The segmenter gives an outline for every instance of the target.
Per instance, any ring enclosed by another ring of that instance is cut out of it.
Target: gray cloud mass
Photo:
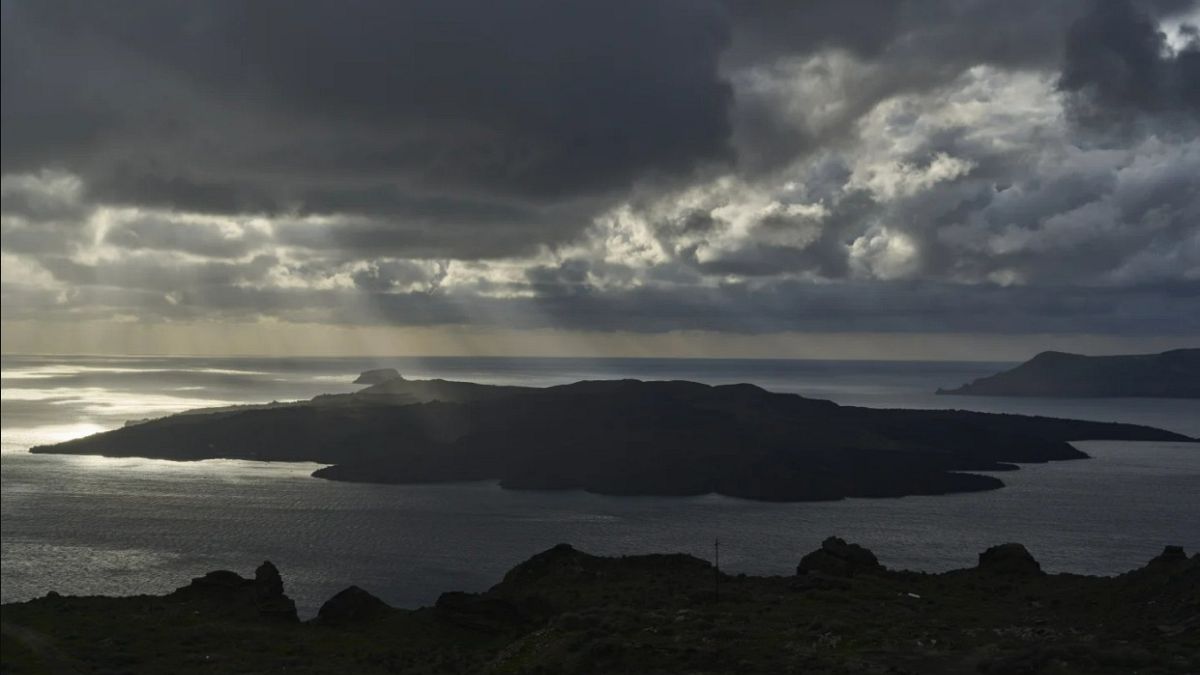
[[[243,2],[6,0],[3,4],[2,295],[4,320],[67,320],[124,316],[150,320],[229,319],[414,326],[450,324],[636,332],[707,330],[749,334],[783,331],[1200,334],[1200,6],[1195,0],[904,0],[539,2]]]

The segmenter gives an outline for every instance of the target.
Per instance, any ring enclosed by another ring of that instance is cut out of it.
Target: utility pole
[[[719,582],[720,578],[719,557],[719,538],[714,538],[714,597],[716,602],[719,602]]]

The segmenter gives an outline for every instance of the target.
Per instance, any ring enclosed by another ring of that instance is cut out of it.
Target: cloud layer
[[[423,326],[448,324],[636,332],[707,330],[749,334],[789,330],[1200,335],[1200,3],[1178,0],[737,2],[658,1],[625,3],[5,2],[3,6],[2,296],[4,320],[260,320]]]

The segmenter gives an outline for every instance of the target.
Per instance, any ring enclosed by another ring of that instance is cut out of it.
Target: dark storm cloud
[[[340,194],[335,200],[342,206],[333,213],[346,215],[314,220],[292,217],[277,218],[276,241],[280,244],[356,256],[383,255],[429,258],[449,255],[466,259],[487,259],[523,253],[536,245],[561,243],[573,237],[590,222],[589,212],[597,208],[590,199],[575,200],[569,205],[552,204],[542,205],[465,197],[395,197],[387,205],[386,212],[364,215],[354,214],[353,198]]]
[[[723,10],[708,2],[524,3],[142,2],[84,3],[36,2],[4,5],[4,170],[17,173],[55,164],[82,174],[97,200],[208,211],[386,212],[410,200],[403,189],[443,199],[451,191],[546,201],[618,189],[644,173],[685,173],[697,162],[722,158],[727,152],[729,89],[716,74],[717,60],[727,41]]]
[[[648,331],[696,328],[747,333],[790,330],[1184,333],[1199,331],[1200,174],[1200,44],[1195,27],[1165,35],[1200,6],[1195,0],[908,0],[521,2],[136,2],[78,3],[35,0],[3,3],[3,252],[21,264],[4,278],[4,316],[276,317],[343,323],[483,323],[509,326]]]
[[[719,331],[755,333],[785,330],[921,332],[928,331],[1017,333],[1026,332],[1109,332],[1129,334],[1190,334],[1200,331],[1200,282],[1129,288],[1082,288],[1065,286],[1011,287],[984,285],[969,287],[935,283],[843,283],[816,285],[800,282],[782,282],[761,286],[734,284],[711,289],[672,290],[644,289],[608,295],[548,295],[537,301],[538,311],[531,315],[550,318],[545,325],[596,328],[593,317],[615,317],[619,328],[636,331],[669,330],[682,326]]]
[[[1200,35],[1196,26],[1186,26],[1186,42],[1179,50],[1171,49],[1154,15],[1145,8],[1124,0],[1095,1],[1088,13],[1073,23],[1067,35],[1065,58],[1059,85],[1062,90],[1073,94],[1077,114],[1088,122],[1099,123],[1127,120],[1132,113],[1163,114],[1179,113],[1194,124],[1200,113]]]
[[[846,121],[888,93],[938,83],[972,63],[1041,64],[1056,56],[1065,29],[1080,3],[896,2],[731,3],[728,10],[712,3],[664,1],[620,3],[344,3],[36,2],[4,5],[4,171],[19,172],[55,165],[81,173],[95,200],[215,212],[405,213],[414,199],[460,199],[464,191],[545,201],[622,188],[640,175],[685,173],[698,162],[729,158],[731,90],[716,70],[732,31],[741,37],[728,57],[770,64],[778,58],[839,46],[876,59],[885,73],[851,96]],[[796,133],[751,99],[741,102],[748,131],[778,136]],[[807,137],[788,144],[760,136],[753,149],[763,154],[820,142]],[[548,228],[533,218],[532,237]],[[743,163],[762,161],[748,153]]]
[[[104,287],[166,293],[187,292],[193,288],[222,287],[261,280],[277,262],[275,258],[264,255],[255,258],[245,265],[219,262],[185,263],[166,261],[154,256],[123,259],[119,264],[103,263],[86,264],[60,257],[42,258],[42,266],[59,281],[75,287]]]
[[[986,0],[815,0],[803,3],[784,0],[750,0],[730,3],[736,26],[735,56],[754,63],[781,53],[806,53],[830,47],[846,49],[869,60],[880,60],[889,55],[911,62],[916,55],[928,67],[938,61],[951,66],[967,63],[1040,64],[1057,58],[1063,29],[1078,15],[1086,0],[1014,0],[996,3]]]

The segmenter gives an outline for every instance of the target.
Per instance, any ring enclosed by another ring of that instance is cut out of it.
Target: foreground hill
[[[937,394],[995,396],[1065,397],[1129,397],[1200,398],[1200,349],[1180,349],[1157,354],[1108,356],[1088,356],[1050,351],[1039,354],[1032,359],[1010,370],[976,380],[955,389],[938,389]]]
[[[180,460],[224,458],[278,461],[309,461],[331,465],[313,474],[326,479],[390,483],[493,480],[514,489],[582,489],[605,494],[642,495],[693,495],[711,493],[754,499],[788,501],[933,494],[994,489],[1004,485],[998,478],[962,472],[1013,469],[1012,463],[1086,458],[1067,442],[1088,439],[1187,441],[1186,436],[1142,426],[957,411],[868,409],[767,391],[749,384],[712,386],[690,382],[590,381],[545,388],[504,387],[436,380],[414,381],[395,378],[350,395],[320,397],[292,405],[197,411],[147,422],[51,446],[35,447],[32,452],[134,456]]]
[[[228,571],[212,572],[168,595],[115,598],[48,596],[2,607],[4,673],[269,673],[881,673],[1105,674],[1200,672],[1200,557],[1171,546],[1143,568],[1112,578],[1044,574],[1035,559],[1019,544],[1005,544],[981,553],[978,567],[935,574],[886,570],[869,550],[830,537],[819,550],[802,557],[795,576],[763,577],[721,574],[703,560],[684,555],[648,555],[617,558],[596,557],[561,544],[512,569],[501,582],[483,594],[444,593],[432,608],[396,610],[354,585],[332,597],[311,621],[299,622],[276,567],[265,562],[250,580]]]

